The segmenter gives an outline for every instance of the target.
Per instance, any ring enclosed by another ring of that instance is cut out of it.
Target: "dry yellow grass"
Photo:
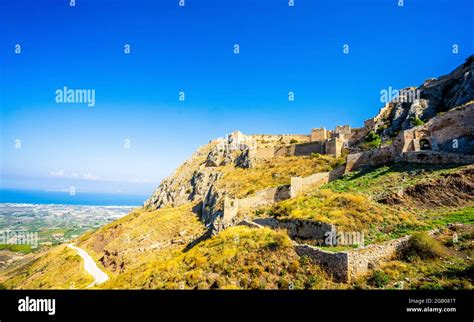
[[[216,183],[217,187],[234,194],[236,197],[241,198],[254,193],[259,190],[266,188],[290,183],[291,176],[308,176],[315,173],[330,171],[344,162],[344,159],[331,157],[326,155],[317,155],[312,157],[278,157],[271,160],[260,160],[254,167],[247,169],[242,169],[231,164],[217,168],[224,176]]]
[[[78,289],[85,288],[94,280],[84,269],[84,264],[82,259],[76,252],[65,245],[61,245],[35,256],[29,261],[2,274],[0,279],[6,288],[23,289],[67,289],[74,288]]]
[[[188,252],[174,251],[163,252],[158,256],[136,264],[134,268],[127,273],[116,277],[102,286],[104,288],[200,289],[218,288],[223,289],[281,289],[326,288],[333,284],[319,268],[310,263],[307,258],[301,258],[296,254],[286,233],[269,229],[258,229],[241,226],[236,226],[227,229],[216,236],[197,245]]]
[[[308,194],[296,198],[283,201],[265,209],[265,214],[275,216],[281,219],[302,219],[329,223],[335,225],[340,229],[346,231],[363,231],[368,232],[371,230],[382,231],[400,224],[412,224],[418,222],[411,214],[377,204],[371,200],[365,195],[353,193],[337,192],[327,189],[321,190],[316,190]]]
[[[95,233],[84,236],[79,240],[78,246],[86,249],[93,258],[97,261],[103,256],[105,250],[112,252],[116,251],[119,253],[120,261],[124,261],[125,270],[130,263],[144,259],[152,253],[164,248],[183,248],[187,243],[201,235],[205,232],[205,227],[199,220],[196,214],[192,212],[193,204],[188,204],[174,208],[166,208],[153,211],[149,211],[144,209],[137,209],[128,215],[110,224],[103,227]]]

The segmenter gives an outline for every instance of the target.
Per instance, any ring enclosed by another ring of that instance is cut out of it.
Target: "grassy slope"
[[[267,229],[258,229],[241,226],[235,226],[197,245],[188,252],[175,251],[170,253],[165,251],[158,256],[136,264],[133,269],[126,274],[121,275],[103,285],[103,288],[121,288],[198,289],[218,288],[223,289],[252,289],[259,288],[280,289],[325,288],[333,284],[327,281],[325,275],[318,267],[311,265],[306,258],[300,258],[294,251],[286,233]]]
[[[96,232],[82,236],[77,244],[84,248],[98,261],[103,255],[104,250],[119,251],[116,260],[124,263],[123,271],[113,270],[110,265],[104,268],[112,279],[101,288],[295,288],[333,288],[339,286],[330,282],[317,267],[309,264],[305,258],[299,259],[291,247],[286,233],[242,227],[233,227],[210,239],[198,244],[188,252],[183,252],[188,242],[204,233],[204,228],[192,211],[192,204],[180,207],[163,209],[155,211],[137,210],[127,216],[100,229]],[[302,218],[332,222],[347,230],[367,230],[369,242],[392,238],[416,230],[427,229],[453,222],[473,223],[473,206],[436,209],[409,209],[379,204],[375,200],[386,192],[401,186],[406,187],[461,169],[442,169],[434,167],[417,168],[396,166],[373,169],[369,172],[354,173],[303,196],[277,204],[266,211],[283,219]],[[30,287],[39,288],[68,287],[67,280],[76,280],[79,286],[88,284],[80,280],[81,263],[61,248],[55,248],[35,262],[24,266],[3,283],[7,286]],[[264,172],[262,186],[284,183],[288,176],[301,175],[281,160],[282,164],[272,167],[269,163],[258,171],[234,169],[228,173],[228,181],[245,190]],[[313,167],[321,167],[325,170],[332,166],[319,158],[295,160],[293,166],[303,161],[302,171],[312,171]],[[172,239],[177,242],[169,244]]]
[[[20,266],[19,268],[15,267],[4,273],[0,277],[0,281],[6,288],[29,289],[59,289],[84,288],[94,280],[83,268],[83,262],[81,258],[76,252],[65,245],[61,245],[53,248],[46,252],[39,254],[26,263]]]
[[[473,225],[466,225],[462,226],[455,226],[448,228],[443,228],[434,238],[437,243],[437,248],[443,249],[436,257],[421,259],[416,257],[410,260],[403,258],[398,258],[383,264],[378,268],[366,276],[362,277],[353,283],[350,287],[357,288],[382,289],[474,289],[474,264],[472,259],[474,255],[474,230]],[[455,232],[459,239],[454,243],[453,236]]]
[[[192,204],[187,204],[180,207],[172,208],[166,208],[154,211],[149,211],[142,209],[138,209],[126,216],[110,224],[103,227],[96,232],[91,234],[82,236],[78,242],[78,246],[84,248],[97,262],[104,254],[104,250],[111,252],[118,251],[118,256],[117,261],[123,262],[125,271],[131,265],[137,262],[144,261],[151,256],[163,249],[183,249],[186,244],[200,236],[205,232],[205,228],[192,211]],[[99,263],[109,274],[115,274],[111,267],[104,267]]]
[[[367,242],[375,242],[398,237],[414,231],[431,229],[445,225],[452,222],[472,223],[474,215],[473,200],[466,200],[466,204],[458,207],[433,207],[428,209],[422,208],[410,207],[387,205],[374,201],[398,189],[410,187],[442,177],[446,173],[460,172],[467,167],[450,168],[426,165],[422,166],[412,165],[393,165],[351,173],[343,178],[332,182],[303,196],[278,203],[263,210],[263,215],[269,215],[284,219],[304,219],[325,222],[337,225],[342,231],[365,231]]]
[[[336,158],[324,155],[315,155],[311,157],[279,157],[268,160],[261,160],[256,163],[255,167],[248,169],[243,169],[230,164],[217,169],[223,174],[223,178],[217,182],[217,186],[221,189],[229,192],[240,198],[253,194],[257,191],[265,188],[278,186],[290,183],[291,176],[307,176],[319,172],[325,172],[330,171],[344,162],[344,158]]]

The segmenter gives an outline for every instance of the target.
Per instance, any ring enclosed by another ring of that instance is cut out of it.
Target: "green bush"
[[[372,129],[366,136],[365,141],[367,142],[371,142],[380,140],[380,136],[375,132]]]
[[[363,143],[362,148],[366,149],[370,149],[377,148],[379,147],[381,143],[381,139],[379,134],[378,134],[372,130],[367,134],[365,138],[365,142]]]
[[[413,126],[417,126],[425,124],[425,122],[420,119],[420,118],[416,116],[412,118],[411,121],[411,122]]]
[[[291,139],[290,142],[290,144],[294,144],[298,143],[298,140],[294,139]]]
[[[446,251],[442,244],[429,235],[427,232],[417,232],[412,235],[409,240],[406,249],[402,253],[402,258],[409,261],[412,261],[418,258],[424,260],[437,258],[445,255]]]
[[[379,288],[381,288],[385,287],[388,283],[390,279],[388,275],[384,272],[380,270],[376,270],[373,274],[372,278],[371,279],[371,283],[375,286]]]
[[[5,249],[9,250],[13,252],[21,252],[19,253],[27,254],[33,251],[32,247],[30,245],[26,245],[8,244],[0,244],[0,250]]]

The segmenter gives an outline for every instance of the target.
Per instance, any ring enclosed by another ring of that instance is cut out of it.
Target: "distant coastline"
[[[25,204],[51,204],[95,206],[141,206],[148,197],[145,195],[139,195],[104,193],[78,192],[72,195],[65,191],[24,190],[18,189],[12,189],[2,188],[0,191],[0,203]]]

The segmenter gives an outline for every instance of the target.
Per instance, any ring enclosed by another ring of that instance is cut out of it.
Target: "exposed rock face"
[[[253,164],[253,158],[249,149],[245,149],[235,160],[235,164],[237,167],[246,168],[251,168]]]
[[[112,272],[116,272],[117,271],[121,273],[124,271],[124,263],[123,258],[119,255],[117,251],[111,251],[105,250],[103,255],[99,260],[100,263],[105,267],[109,268]]]
[[[147,208],[157,209],[169,206],[179,206],[187,202],[197,200],[203,197],[212,183],[216,180],[218,175],[214,173],[212,168],[207,167],[206,162],[206,158],[215,143],[211,143],[200,148],[172,174],[167,178],[163,180],[148,200],[143,204]]]
[[[414,126],[413,119],[418,118],[426,122],[438,114],[462,105],[474,100],[474,83],[473,74],[474,56],[470,56],[466,62],[447,75],[439,77],[438,79],[429,79],[416,89],[412,88],[411,91],[418,91],[419,97],[408,102],[404,101],[394,101],[387,106],[389,107],[380,112],[386,116],[380,115],[375,118],[380,121],[386,119],[384,123],[386,127],[382,134],[392,136],[402,130],[410,129]]]
[[[254,149],[255,141],[251,136],[247,136],[238,131],[232,133],[226,138],[219,138],[200,148],[170,176],[162,181],[151,197],[143,204],[147,208],[158,209],[164,207],[171,206],[175,207],[192,201],[202,202],[195,209],[196,213],[200,215],[201,220],[208,225],[212,223],[222,215],[223,198],[226,191],[219,191],[214,185],[222,176],[218,168],[229,164],[233,164],[238,167],[247,168],[251,167],[253,163],[253,158],[251,150]]]

